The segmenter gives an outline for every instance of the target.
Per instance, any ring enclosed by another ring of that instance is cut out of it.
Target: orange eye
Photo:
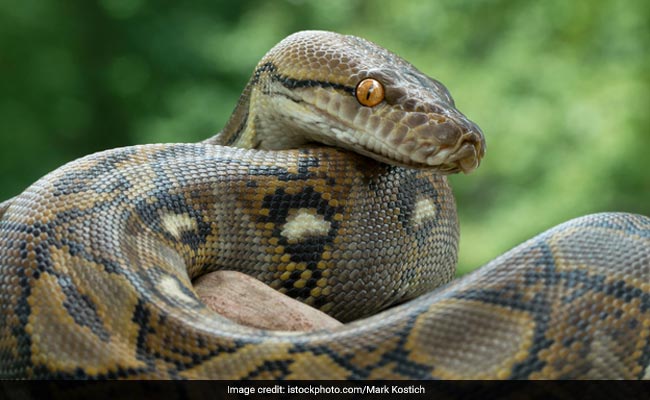
[[[366,78],[359,82],[356,88],[355,94],[359,103],[365,106],[372,107],[378,104],[383,100],[385,96],[384,89],[383,85],[378,81],[372,78]]]

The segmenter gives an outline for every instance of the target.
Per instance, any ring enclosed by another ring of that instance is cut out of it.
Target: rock
[[[202,276],[194,282],[195,290],[204,303],[212,310],[233,321],[243,325],[272,330],[297,331],[307,331],[337,327],[343,324],[322,312],[285,295],[275,290],[258,280],[245,274],[234,271],[217,271]]]

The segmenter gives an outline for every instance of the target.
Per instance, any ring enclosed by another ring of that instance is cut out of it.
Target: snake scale
[[[650,218],[622,213],[595,214],[566,222],[526,242],[465,277],[454,280],[459,234],[455,203],[445,174],[476,169],[485,152],[482,130],[460,113],[446,88],[394,54],[364,39],[327,32],[307,31],[293,34],[274,47],[258,64],[228,123],[220,133],[203,143],[142,145],[109,150],[78,159],[50,173],[0,207],[0,378],[310,379],[443,378],[647,378],[650,373]],[[340,328],[305,333],[268,331],[237,325],[209,310],[197,297],[191,282],[202,274],[221,269],[240,270],[347,323]]]

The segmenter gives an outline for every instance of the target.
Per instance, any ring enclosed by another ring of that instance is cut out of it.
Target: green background
[[[221,129],[259,58],[284,36],[301,29],[325,29],[366,37],[398,53],[426,73],[444,82],[455,98],[459,109],[480,125],[487,136],[487,156],[477,172],[451,178],[459,205],[461,224],[461,273],[467,272],[535,234],[562,221],[591,212],[617,210],[650,214],[649,150],[650,146],[650,3],[644,0],[510,1],[489,0],[403,1],[374,0],[186,2],[135,0],[69,1],[43,0],[0,1],[0,200],[17,194],[36,179],[64,163],[94,151],[140,143],[200,141]]]

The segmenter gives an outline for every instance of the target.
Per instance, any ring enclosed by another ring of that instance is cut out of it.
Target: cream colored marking
[[[435,219],[436,215],[436,206],[434,200],[429,198],[417,200],[415,207],[414,214],[414,224],[420,224],[426,221]]]
[[[324,220],[324,218],[320,215],[314,215],[305,209],[300,209],[296,214],[289,216],[285,224],[281,233],[283,236],[290,240],[300,240],[310,236],[320,236],[327,235],[331,226],[330,222]]]
[[[160,290],[169,295],[181,301],[190,303],[195,301],[195,300],[183,292],[177,280],[169,276],[164,276],[160,282],[159,285]]]
[[[440,366],[432,371],[434,376],[444,379],[460,379],[472,377],[478,379],[504,379],[510,375],[515,364],[525,360],[532,345],[535,325],[531,315],[523,311],[511,310],[501,306],[488,304],[474,300],[446,299],[436,303],[426,312],[419,315],[404,347],[410,352],[409,359],[422,364]]]
[[[161,218],[162,226],[173,236],[179,240],[183,232],[191,231],[197,229],[197,223],[195,219],[191,217],[188,213],[178,214],[172,213],[162,214]]]
[[[596,336],[592,342],[591,347],[591,352],[586,356],[592,362],[592,367],[588,373],[587,379],[606,379],[610,378],[615,374],[619,374],[624,371],[629,371],[620,355],[620,351],[617,351],[617,345],[613,340],[606,336]],[[618,375],[615,379],[630,379],[633,377],[628,377],[624,375]]]

